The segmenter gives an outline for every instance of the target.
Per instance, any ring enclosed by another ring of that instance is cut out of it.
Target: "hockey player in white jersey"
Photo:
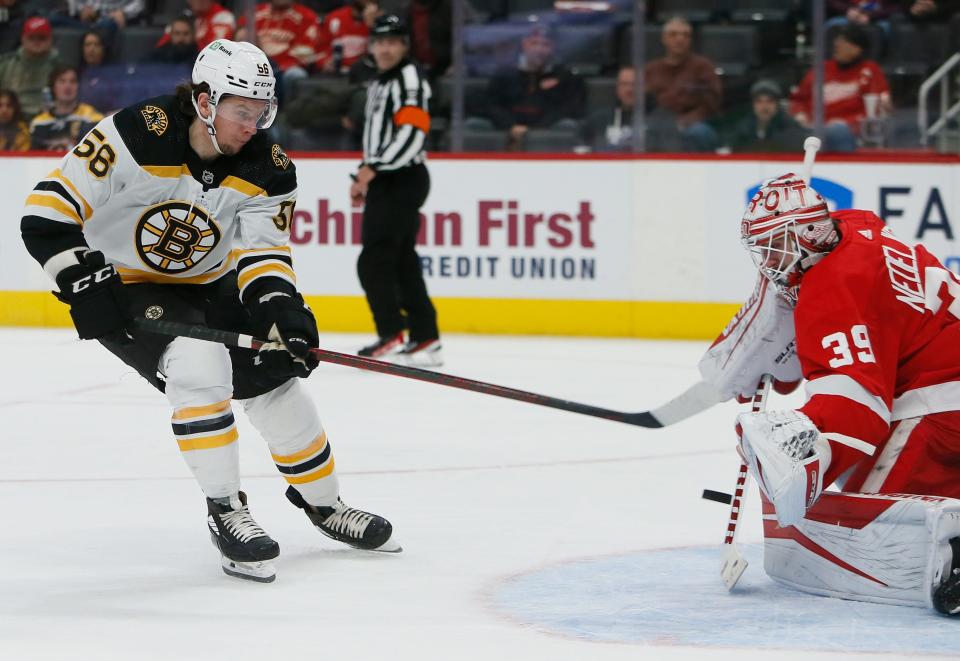
[[[308,351],[319,345],[315,319],[298,291],[288,241],[297,190],[295,165],[264,132],[276,116],[275,77],[265,54],[253,45],[218,39],[198,54],[190,84],[180,85],[175,94],[137,103],[100,122],[29,195],[21,227],[26,248],[54,281],[82,339],[96,339],[165,394],[172,407],[172,430],[183,456],[207,499],[208,527],[227,574],[264,582],[274,580],[279,546],[253,519],[240,486],[238,440],[231,403],[235,398],[269,446],[276,466],[289,484],[286,496],[326,535],[362,550],[399,551],[387,519],[347,506],[341,501],[330,443],[313,404],[296,377],[307,377],[317,364]],[[173,339],[130,329],[135,317],[183,321],[242,332],[273,341],[257,352],[182,337]]]

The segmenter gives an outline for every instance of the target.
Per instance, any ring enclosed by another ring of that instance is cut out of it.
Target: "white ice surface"
[[[579,660],[632,659],[907,658],[960,651],[960,624],[917,609],[873,606],[798,595],[773,584],[763,573],[757,543],[762,539],[754,493],[740,534],[753,558],[740,594],[727,595],[720,582],[717,563],[728,508],[699,498],[702,488],[732,491],[738,465],[732,429],[738,405],[726,404],[664,430],[647,430],[507,400],[335,366],[323,366],[308,380],[334,449],[345,502],[391,518],[405,551],[395,557],[348,550],[321,536],[283,496],[284,486],[263,443],[237,408],[243,480],[255,518],[281,543],[277,582],[265,586],[224,576],[205,529],[205,504],[171,437],[166,399],[96,343],[76,341],[70,331],[1,330],[3,358],[0,403],[5,432],[0,439],[0,659],[158,660],[162,659]],[[703,343],[453,336],[445,338],[446,372],[621,410],[644,410],[668,400],[695,381]],[[369,338],[327,334],[325,347],[349,352]],[[798,401],[774,397],[772,408]]]

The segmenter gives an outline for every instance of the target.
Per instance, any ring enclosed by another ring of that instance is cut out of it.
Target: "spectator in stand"
[[[634,67],[626,66],[620,69],[617,76],[615,89],[616,101],[612,106],[598,110],[591,114],[583,125],[581,133],[582,143],[596,151],[631,151],[633,144],[633,132],[632,128],[636,73]]]
[[[469,118],[466,125],[473,128],[489,128],[490,122],[495,128],[508,130],[511,148],[520,148],[529,128],[550,128],[578,130],[578,119],[584,115],[585,88],[582,80],[566,69],[553,61],[553,42],[547,28],[537,24],[523,40],[518,66],[497,70],[489,81],[486,92],[487,104],[485,111],[488,121]]]
[[[889,18],[900,12],[900,0],[828,0],[828,15],[830,16],[825,25],[827,29],[848,24],[863,26],[874,24],[880,26],[885,32],[889,32],[890,26]]]
[[[194,28],[194,22],[189,16],[180,16],[171,20],[165,32],[170,36],[167,41],[161,45],[157,45],[152,52],[146,59],[147,62],[159,64],[181,65],[191,68],[197,56],[198,48]]]
[[[12,90],[17,94],[25,117],[31,118],[42,110],[43,98],[43,89],[50,74],[59,64],[57,51],[52,48],[52,29],[49,21],[42,17],[31,17],[24,22],[20,48],[13,52],[0,56],[0,88]]]
[[[892,109],[889,85],[879,65],[874,61],[865,58],[864,53],[869,44],[869,37],[859,26],[847,25],[842,28],[833,40],[833,57],[825,63],[823,92],[824,104],[824,150],[829,151],[849,152],[856,150],[861,121],[867,116],[864,95],[876,95],[879,115],[889,114]],[[791,113],[802,126],[811,128],[813,115],[812,104],[813,71],[811,69],[791,96]]]
[[[809,134],[782,107],[783,94],[781,88],[775,81],[763,79],[754,83],[750,90],[752,105],[752,113],[737,124],[730,135],[729,145],[732,152],[768,152],[801,151],[804,139]]]
[[[91,30],[83,35],[78,69],[80,82],[79,98],[84,102],[104,112],[108,112],[117,108],[116,101],[117,92],[114,83],[116,77],[113,68],[107,65],[108,51],[103,34],[95,30]]]
[[[960,10],[960,0],[902,0],[903,13],[910,21],[921,23],[935,23],[944,22]]]
[[[16,94],[9,90],[0,90],[0,151],[28,151],[30,147],[30,137],[29,128],[23,117],[19,101]]]
[[[716,131],[705,121],[718,112],[721,105],[722,85],[715,71],[715,65],[708,59],[692,52],[692,28],[690,23],[682,17],[673,17],[664,24],[661,35],[666,55],[648,62],[645,68],[646,92],[652,95],[654,103],[647,122],[651,135],[651,149],[658,151],[714,151],[718,141]]]
[[[318,39],[316,69],[323,72],[343,74],[348,72],[352,65],[367,53],[370,28],[377,16],[381,13],[377,0],[351,0],[346,5],[326,15],[320,27]]]
[[[188,15],[193,18],[194,34],[198,52],[217,39],[233,39],[236,28],[236,22],[234,14],[213,0],[186,0],[189,10]],[[160,48],[170,41],[170,30],[169,26],[157,44]]]
[[[18,45],[25,15],[23,7],[19,0],[0,0],[0,53],[5,53],[14,50]]]
[[[292,0],[270,0],[268,2],[257,5],[254,18],[257,44],[271,60],[282,74],[284,87],[288,87],[293,81],[308,77],[308,69],[312,67],[316,58],[315,48],[318,38],[319,18],[311,9]],[[237,41],[249,41],[245,15],[241,16],[238,24]]]
[[[411,0],[407,12],[407,21],[411,31],[411,55],[429,79],[434,80],[445,74],[451,63],[452,41],[452,5],[450,0]]]
[[[52,106],[34,118],[30,124],[31,146],[33,150],[54,151],[67,151],[77,144],[84,135],[103,119],[103,115],[90,105],[79,101],[79,84],[77,70],[72,67],[59,67],[50,74],[49,84],[52,94]]]
[[[95,29],[105,34],[112,40],[117,31],[138,20],[143,14],[145,10],[145,0],[68,0],[69,15],[65,16],[53,16],[53,23],[58,27],[86,27]]]

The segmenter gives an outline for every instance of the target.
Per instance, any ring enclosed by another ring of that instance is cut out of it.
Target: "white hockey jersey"
[[[202,284],[212,282],[235,270],[242,300],[253,282],[278,290],[296,286],[288,242],[296,195],[296,169],[285,153],[264,134],[257,134],[239,153],[204,163],[189,146],[188,130],[192,119],[178,110],[176,98],[167,95],[135,104],[100,122],[29,195],[21,227],[26,247],[52,278],[76,260],[75,252],[89,249],[102,251],[107,261],[115,265],[124,283]]]

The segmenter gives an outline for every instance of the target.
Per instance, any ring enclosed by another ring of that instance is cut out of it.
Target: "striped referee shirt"
[[[411,165],[423,163],[425,159],[424,143],[430,126],[428,103],[431,96],[431,87],[410,60],[404,59],[396,67],[379,75],[369,86],[365,111],[365,124],[363,138],[364,164],[378,171],[392,171]]]

